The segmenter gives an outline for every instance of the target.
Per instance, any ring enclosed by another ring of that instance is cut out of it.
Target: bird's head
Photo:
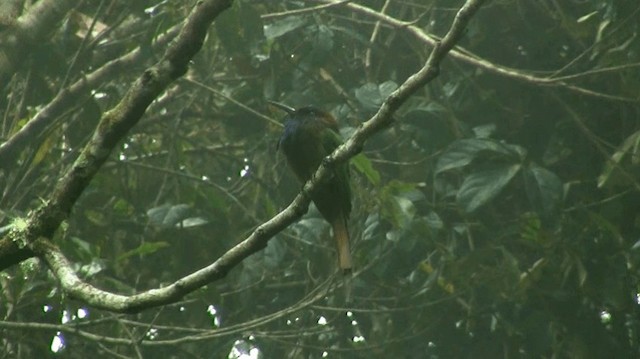
[[[313,106],[307,106],[296,109],[284,104],[272,101],[267,101],[276,108],[283,110],[288,115],[284,118],[285,122],[290,121],[304,122],[311,121],[320,121],[323,125],[332,129],[338,132],[338,125],[336,119],[329,113],[321,110]]]

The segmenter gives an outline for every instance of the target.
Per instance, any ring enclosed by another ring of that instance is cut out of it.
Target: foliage
[[[265,358],[376,357],[480,358],[517,357],[631,358],[640,356],[638,302],[640,213],[638,151],[640,141],[638,3],[619,0],[573,2],[510,0],[488,2],[472,21],[459,51],[446,61],[439,76],[396,112],[394,125],[374,137],[351,163],[354,199],[351,227],[356,272],[351,280],[335,276],[336,261],[328,227],[315,208],[221,280],[212,283],[172,305],[126,316],[95,310],[65,296],[41,262],[33,258],[0,273],[0,343],[7,358],[25,358],[49,355],[58,340],[66,357],[108,356],[171,357],[245,357],[257,352]],[[296,107],[313,103],[338,117],[345,138],[374,112],[394,89],[426,62],[431,47],[406,31],[357,10],[363,6],[409,23],[429,34],[442,37],[463,1],[365,1],[296,13],[324,2],[257,2],[239,0],[219,17],[186,76],[155,101],[81,197],[54,240],[73,261],[78,275],[96,286],[126,295],[163,286],[212,262],[290,202],[300,188],[276,150],[281,114],[269,108],[265,100],[276,100]],[[102,113],[111,109],[146,67],[159,59],[156,41],[181,22],[192,8],[186,1],[118,1],[80,2],[2,85],[0,138],[7,141],[30,121],[62,89],[134,49],[143,53],[136,65],[124,67],[77,99],[0,172],[0,231],[3,235],[46,198],[90,137]]]

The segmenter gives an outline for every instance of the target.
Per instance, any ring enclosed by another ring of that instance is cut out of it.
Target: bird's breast
[[[317,133],[311,128],[298,121],[287,121],[283,133],[280,139],[279,145],[292,169],[301,181],[306,181],[317,168],[322,160],[323,155],[319,150],[319,139]]]

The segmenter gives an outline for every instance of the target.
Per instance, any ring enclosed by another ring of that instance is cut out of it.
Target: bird
[[[283,152],[289,166],[299,181],[303,184],[307,182],[316,171],[324,159],[332,153],[342,142],[337,121],[331,114],[313,106],[308,106],[295,109],[281,103],[268,101],[274,106],[286,112],[284,119],[284,129],[278,143],[278,148]],[[351,200],[350,179],[348,163],[342,163],[330,168],[331,174],[327,181],[322,181],[310,195],[319,212],[332,227],[337,249],[339,267],[345,275],[350,273],[353,265],[350,249],[350,239],[348,227],[348,221],[351,210]]]

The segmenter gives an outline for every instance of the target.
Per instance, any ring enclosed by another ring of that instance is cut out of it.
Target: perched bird
[[[286,112],[283,135],[279,139],[278,146],[286,157],[288,164],[300,182],[304,183],[309,180],[318,168],[325,157],[331,154],[342,142],[337,122],[333,116],[328,113],[311,106],[297,109],[275,102],[269,103]],[[349,235],[347,223],[351,209],[351,201],[350,184],[348,164],[344,163],[331,169],[332,173],[328,179],[320,183],[315,191],[311,194],[311,198],[322,215],[331,225],[336,243],[340,267],[344,273],[350,272],[352,267],[352,261],[349,242]]]

